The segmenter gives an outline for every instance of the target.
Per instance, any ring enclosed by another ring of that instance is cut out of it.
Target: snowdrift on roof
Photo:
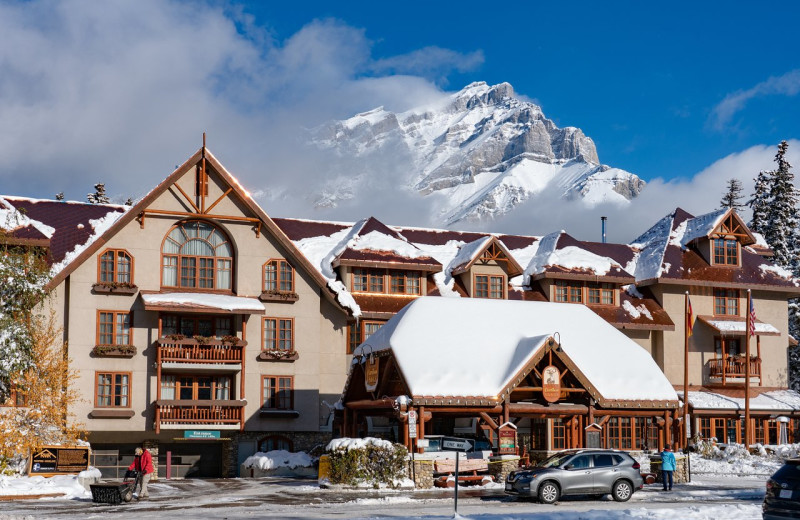
[[[536,302],[505,301],[457,298],[420,297],[404,308],[355,351],[355,357],[367,352],[391,349],[412,394],[418,396],[464,396],[496,398],[509,382],[544,345],[548,338],[557,332],[560,337],[562,349],[582,372],[604,399],[622,400],[677,401],[677,394],[655,362],[645,350],[583,305]]]

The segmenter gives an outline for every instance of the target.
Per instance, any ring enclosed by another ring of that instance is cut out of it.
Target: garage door
[[[171,473],[170,478],[222,478],[222,443],[207,443],[187,442],[185,443],[159,444],[159,478],[166,478],[167,453],[171,451]]]

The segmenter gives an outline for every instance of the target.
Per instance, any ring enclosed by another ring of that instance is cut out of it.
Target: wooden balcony
[[[223,400],[208,401],[163,400],[156,402],[156,434],[162,429],[180,429],[203,428],[232,430],[236,429],[243,430],[244,426],[244,411],[245,401]]]
[[[239,340],[235,342],[227,341],[216,338],[208,338],[208,340],[159,338],[158,343],[158,353],[157,363],[225,364],[242,365],[246,341]]]
[[[747,362],[744,356],[726,356],[726,359],[715,359],[709,360],[706,364],[709,370],[709,377],[713,380],[720,380],[722,384],[733,383],[744,383],[746,378]],[[749,362],[751,383],[755,377],[760,384],[761,379],[761,359],[757,357],[751,357]]]

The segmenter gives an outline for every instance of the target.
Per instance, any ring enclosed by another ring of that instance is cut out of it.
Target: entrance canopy
[[[544,349],[549,348],[568,361],[569,367],[601,405],[614,401],[658,401],[677,406],[678,396],[649,353],[584,305],[540,302],[431,297],[421,297],[409,304],[355,350],[347,386],[354,384],[354,374],[360,374],[359,363],[370,354],[391,354],[412,398],[439,397],[473,397],[498,403],[503,400],[532,368],[535,360],[543,355]]]
[[[261,301],[256,298],[203,293],[185,293],[181,292],[169,293],[147,293],[141,292],[141,296],[144,303],[145,310],[156,311],[208,313],[237,314],[265,314],[265,308]]]

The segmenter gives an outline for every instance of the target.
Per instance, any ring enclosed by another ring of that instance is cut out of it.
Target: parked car
[[[767,481],[765,499],[763,505],[763,519],[772,520],[792,518],[800,518],[800,458],[793,458],[786,461]]]
[[[640,465],[629,454],[617,450],[597,449],[564,450],[552,456],[536,467],[512,472],[506,479],[505,492],[512,495],[535,497],[542,503],[551,504],[559,500],[562,495],[594,495],[598,498],[608,493],[618,502],[628,501],[635,491],[641,489],[644,484],[640,471]]]

